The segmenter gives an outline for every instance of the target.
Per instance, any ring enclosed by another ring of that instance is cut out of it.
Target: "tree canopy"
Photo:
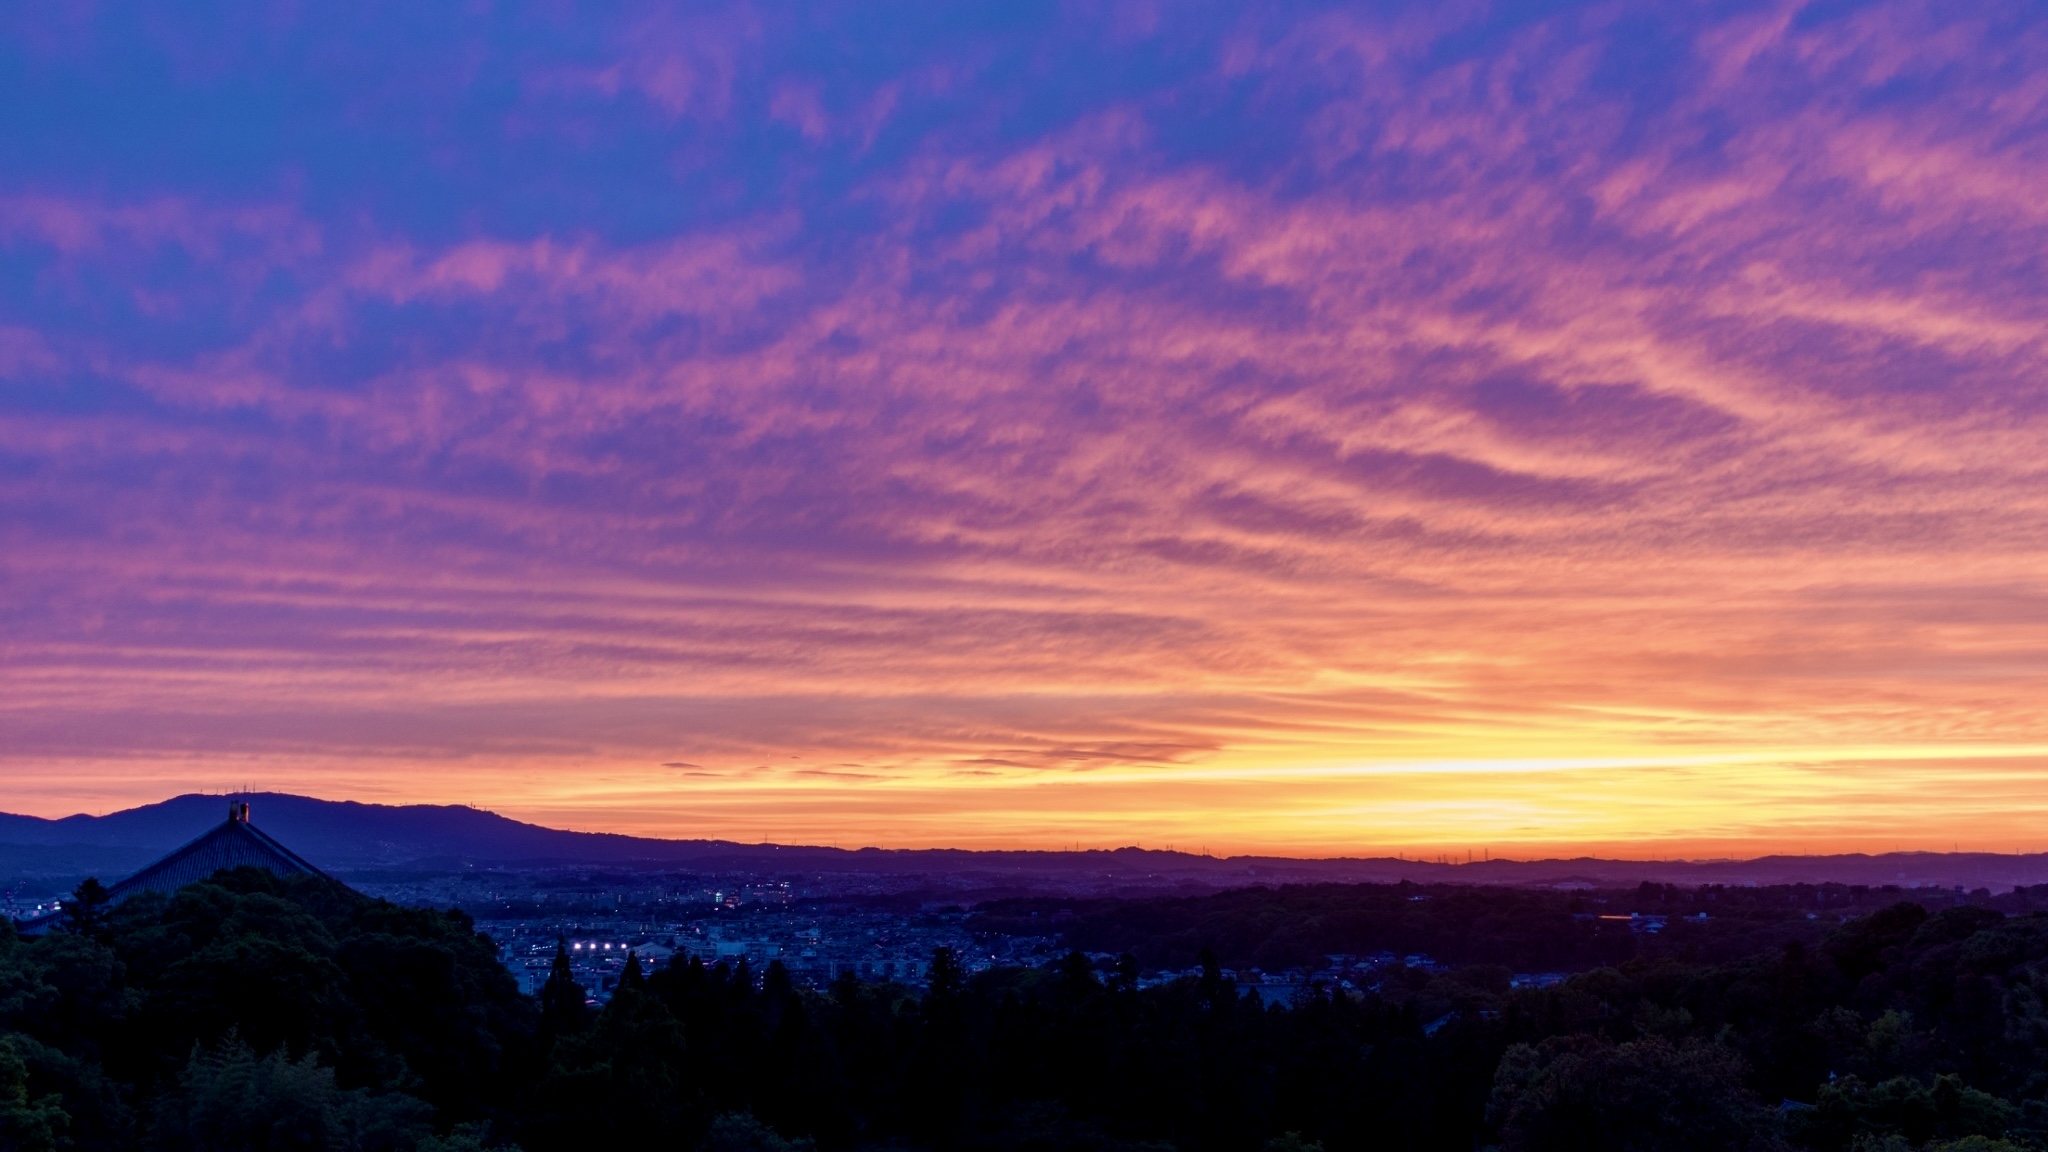
[[[628,1145],[683,1149],[1292,1152],[1356,1149],[1964,1152],[2048,1148],[2048,918],[1957,902],[1934,910],[1903,901],[1844,919],[1733,961],[1656,953],[1588,969],[1553,987],[1510,987],[1513,962],[1570,953],[1590,938],[1552,894],[1478,893],[1467,909],[1567,935],[1444,970],[1396,969],[1367,991],[1311,982],[1286,1006],[1239,992],[1216,949],[1245,949],[1247,939],[1159,921],[1137,931],[1191,947],[1190,975],[1155,982],[1135,954],[1101,962],[1077,951],[1047,968],[970,972],[949,952],[934,957],[928,990],[844,978],[822,991],[797,987],[778,963],[759,971],[687,958],[634,974],[594,1010],[564,958],[537,997],[524,997],[468,917],[361,898],[322,881],[239,870],[164,896],[93,906],[41,939],[0,931],[0,1149],[331,1149],[364,1152],[451,1152],[516,1147],[532,1152]],[[1300,898],[1338,908],[1344,894],[1319,891]]]

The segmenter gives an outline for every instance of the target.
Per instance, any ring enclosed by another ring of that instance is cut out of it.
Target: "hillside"
[[[976,874],[1055,883],[1072,880],[1149,887],[1189,884],[1213,888],[1319,881],[1625,886],[1647,880],[1688,885],[1825,882],[2004,889],[2048,882],[2048,856],[1975,853],[1791,856],[1725,861],[1501,860],[1452,865],[1387,858],[1309,860],[1247,856],[1221,858],[1137,848],[1059,852],[845,849],[703,840],[666,840],[545,828],[466,806],[382,805],[259,792],[249,795],[257,824],[326,869],[451,868],[480,865],[586,864],[718,872],[865,874],[891,876]],[[226,797],[191,794],[103,816],[76,815],[55,820],[0,813],[0,878],[122,871],[197,836],[225,815]]]

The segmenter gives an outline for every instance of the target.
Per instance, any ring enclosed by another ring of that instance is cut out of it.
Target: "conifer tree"
[[[565,940],[558,940],[558,948],[549,977],[541,991],[542,1029],[548,1034],[558,1036],[582,1031],[587,1022],[586,991],[575,981]]]
[[[63,902],[62,910],[67,928],[78,935],[94,935],[100,930],[105,918],[105,911],[111,897],[107,889],[96,877],[89,877],[76,888],[71,898]]]
[[[928,1001],[946,1001],[958,995],[964,986],[964,975],[957,952],[949,947],[941,946],[934,950],[929,973],[929,985]]]

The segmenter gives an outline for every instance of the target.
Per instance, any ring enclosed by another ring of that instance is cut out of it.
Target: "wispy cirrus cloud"
[[[1048,844],[1114,827],[1218,845],[1341,851],[1433,842],[1605,846],[1681,833],[1708,847],[1863,843],[1910,802],[1940,840],[1998,810],[2039,812],[2011,750],[2043,747],[2043,293],[2043,23],[2027,9],[1852,8],[1301,11],[1263,17],[1193,6],[1018,19],[742,5],[679,27],[658,18],[479,21],[363,65],[368,25],[341,14],[279,15],[273,39],[200,68],[118,20],[27,38],[15,95],[48,106],[120,45],[173,62],[128,81],[188,152],[121,151],[101,112],[70,110],[73,153],[26,132],[0,209],[0,577],[7,595],[0,723],[26,808],[48,809],[271,771],[280,786],[475,800],[646,831]],[[1586,765],[1545,785],[1500,772],[1374,773],[1372,767],[1534,759]],[[228,110],[248,90],[299,96],[272,121]],[[1851,751],[1912,748],[1910,770]],[[377,163],[332,166],[312,141]]]

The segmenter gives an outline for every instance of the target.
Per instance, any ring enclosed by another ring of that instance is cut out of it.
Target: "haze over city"
[[[1128,4],[933,5],[275,6],[220,12],[19,5],[0,22],[0,810],[49,818],[241,788],[393,804],[470,803],[551,827],[665,837],[882,847],[1163,847],[1211,854],[1651,857],[2048,848],[2048,453],[2047,36],[2029,5]]]

